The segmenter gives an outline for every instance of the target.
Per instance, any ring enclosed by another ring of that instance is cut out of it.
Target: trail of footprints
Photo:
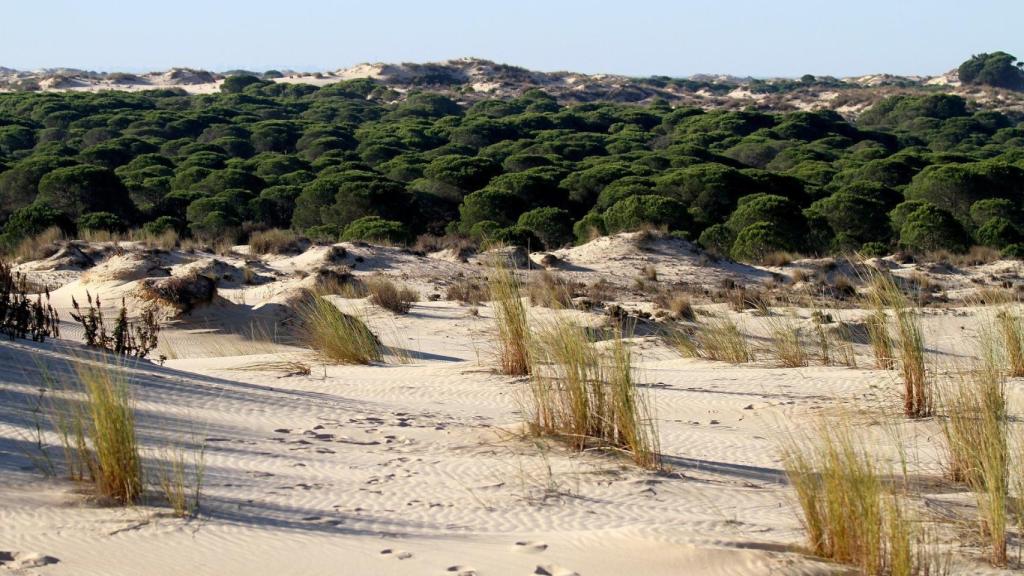
[[[298,432],[291,428],[280,428],[273,430],[276,435],[269,440],[295,445],[292,450],[312,450],[318,453],[335,453],[331,449],[314,445],[319,442],[352,444],[363,446],[384,446],[385,451],[393,450],[395,445],[412,445],[417,441],[397,434],[384,433],[382,427],[403,428],[409,427],[430,428],[440,431],[446,430],[453,422],[436,420],[437,415],[427,414],[416,417],[404,412],[395,412],[389,420],[378,416],[351,417],[345,422],[329,421]],[[400,456],[383,462],[379,466],[399,468],[400,472],[372,476],[364,483],[368,486],[360,490],[379,493],[373,487],[393,481],[401,477],[409,477],[417,473],[403,469],[403,465],[423,461],[423,459]],[[536,576],[581,576],[576,572],[558,564],[537,564],[531,575]],[[539,554],[549,549],[545,542],[525,541],[516,541],[511,548],[518,553]],[[359,439],[333,433],[328,428],[342,428],[347,424],[363,428],[363,432],[374,437],[366,439]],[[469,565],[455,564],[445,568],[445,574],[457,576],[483,576],[479,571]],[[380,555],[402,561],[414,558],[413,552],[392,548],[380,549]],[[311,516],[302,519],[308,522],[336,525],[342,524],[342,521],[319,516]],[[321,488],[320,484],[300,484],[295,486],[277,488],[307,490]],[[407,505],[446,506],[441,503],[412,500]]]
[[[581,576],[580,574],[572,570],[556,564],[537,564],[532,574],[536,576]],[[538,554],[547,550],[548,545],[542,542],[526,541],[516,541],[512,548],[515,552]],[[448,566],[445,570],[447,574],[458,576],[482,576],[484,575],[469,565],[456,564]],[[380,555],[393,557],[398,560],[407,560],[415,556],[410,552],[389,548],[380,550]]]

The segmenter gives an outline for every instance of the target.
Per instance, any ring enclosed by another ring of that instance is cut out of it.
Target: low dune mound
[[[206,277],[221,286],[238,284],[243,282],[245,278],[245,270],[217,258],[210,257],[201,259],[176,267],[173,272],[173,276],[185,277],[192,275],[198,275]]]
[[[172,68],[159,76],[160,83],[175,86],[201,84],[211,83],[216,81],[216,77],[211,73],[207,71],[188,68]]]
[[[163,268],[163,262],[159,255],[153,252],[122,252],[112,256],[89,270],[81,277],[84,284],[110,282],[128,282],[145,278],[168,276],[169,272]]]
[[[773,275],[771,271],[721,258],[716,258],[706,253],[689,241],[662,233],[642,231],[601,237],[582,245],[557,250],[549,253],[560,261],[559,269],[575,274],[593,273],[613,284],[620,286],[631,286],[636,278],[645,278],[666,283],[683,283],[699,285],[709,289],[719,286],[726,280],[742,284],[753,284],[771,279]]]

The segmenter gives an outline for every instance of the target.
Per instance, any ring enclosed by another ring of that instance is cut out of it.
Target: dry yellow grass
[[[738,324],[726,315],[720,318],[711,318],[694,328],[692,332],[681,330],[674,331],[670,335],[671,344],[683,355],[689,357],[696,357],[739,364],[753,361],[754,353],[748,340]]]
[[[498,338],[498,359],[501,373],[518,376],[530,374],[530,333],[526,305],[524,304],[520,284],[506,258],[499,256],[492,261],[488,282],[490,298],[493,306]]]
[[[588,330],[567,320],[557,319],[542,327],[533,340],[532,356],[534,364],[524,408],[534,433],[560,436],[578,451],[591,446],[624,450],[639,466],[656,469],[660,464],[657,434],[647,398],[636,386],[631,352],[620,329],[610,331],[604,347],[599,348],[592,342]]]
[[[373,275],[365,281],[366,290],[369,294],[370,302],[397,314],[404,314],[410,311],[413,304],[419,300],[419,294],[407,286],[398,284],[385,276]]]
[[[969,369],[958,371],[939,392],[942,415],[942,432],[947,455],[946,462],[947,474],[952,480],[965,483],[976,496],[980,536],[989,544],[989,559],[992,564],[1002,566],[1007,564],[1007,533],[1011,459],[1008,428],[1009,422],[999,329],[998,325],[983,325],[980,336],[980,362]]]
[[[856,566],[862,573],[870,575],[927,575],[939,572],[937,560],[929,549],[926,534],[922,531],[921,524],[910,517],[900,496],[888,492],[872,456],[860,447],[848,423],[822,421],[816,423],[810,432],[802,436],[792,435],[784,440],[782,448],[783,466],[796,493],[810,549],[814,554],[842,563]]]
[[[912,306],[890,275],[868,266],[871,287],[869,300],[875,311],[869,323],[869,332],[877,363],[888,365],[883,354],[888,346],[895,351],[896,364],[904,382],[904,411],[907,416],[917,418],[929,416],[932,412],[932,393],[927,371],[923,336],[917,309]],[[890,337],[886,309],[893,311],[896,338]]]
[[[369,364],[383,360],[383,350],[380,342],[363,321],[356,317],[342,312],[327,298],[318,294],[310,294],[295,305],[302,327],[300,335],[304,343],[330,361],[346,364]]]
[[[75,480],[91,480],[98,494],[125,505],[136,503],[143,494],[143,474],[135,425],[134,402],[125,370],[118,364],[106,364],[106,358],[98,356],[93,358],[80,358],[73,363],[74,381],[63,387],[46,369],[41,370],[49,397],[43,408],[57,432],[62,444],[68,476]]]
[[[249,253],[253,255],[276,254],[285,254],[297,250],[299,238],[295,232],[290,230],[276,229],[254,232],[250,235],[249,242]]]
[[[773,315],[769,313],[769,337],[768,353],[779,367],[804,367],[809,365],[810,356],[804,348],[799,327],[795,321],[790,317],[782,315]]]

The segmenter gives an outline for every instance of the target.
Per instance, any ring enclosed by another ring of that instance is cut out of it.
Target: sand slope
[[[175,443],[203,445],[207,469],[202,514],[191,522],[171,517],[155,495],[151,505],[126,509],[96,506],[77,484],[56,478],[44,479],[32,462],[43,367],[63,383],[70,380],[68,362],[84,353],[69,325],[64,340],[42,344],[0,341],[0,573],[55,575],[443,574],[526,575],[830,574],[843,570],[799,553],[804,537],[777,453],[784,429],[806,425],[820,414],[848,407],[892,410],[900,389],[891,372],[837,367],[775,368],[765,361],[743,366],[682,358],[653,338],[634,338],[640,378],[655,405],[666,471],[645,473],[613,454],[568,452],[557,443],[523,439],[517,397],[525,383],[492,373],[492,309],[442,301],[420,301],[408,315],[396,317],[361,300],[337,301],[363,313],[388,344],[407,350],[407,362],[375,366],[325,366],[297,346],[252,342],[246,331],[254,317],[273,327],[286,321],[273,304],[324,261],[321,247],[300,255],[266,258],[267,284],[249,287],[222,278],[221,301],[172,320],[162,336],[169,360],[129,362],[148,468],[161,456],[155,448]],[[712,286],[726,276],[752,282],[772,272],[729,264],[707,265],[668,240],[641,254],[617,244],[595,244],[558,253],[565,274],[602,275],[624,286],[652,260],[669,281],[702,281]],[[348,246],[356,274],[379,272],[408,279],[426,295],[459,273],[470,276],[479,266],[424,258],[393,249]],[[87,289],[129,297],[136,282],[191,264],[200,257],[173,256],[162,273],[124,259],[108,260],[56,290],[54,300],[63,306]],[[954,309],[931,312],[923,318],[934,357],[950,359],[964,352],[955,334],[974,330],[970,313]],[[901,424],[904,436],[915,440],[914,473],[940,473],[935,422]],[[885,428],[865,418],[863,425],[879,452],[879,462],[895,463],[898,457]],[[289,375],[259,364],[297,357],[313,364],[311,375]],[[966,538],[960,566],[973,573],[994,572],[975,560],[977,550]],[[964,494],[936,491],[935,504],[964,501]],[[742,322],[756,335],[763,320],[746,311]],[[1019,382],[1013,381],[1010,399],[1019,407]],[[537,319],[554,313],[535,308]]]

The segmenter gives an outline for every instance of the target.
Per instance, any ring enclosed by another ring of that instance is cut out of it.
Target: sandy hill
[[[267,79],[274,82],[311,84],[321,86],[347,80],[369,78],[393,90],[401,97],[413,90],[429,90],[448,94],[461,101],[470,102],[484,98],[512,98],[532,89],[542,90],[567,103],[601,102],[645,103],[659,98],[681,105],[737,109],[750,106],[777,111],[831,109],[852,117],[886,96],[901,93],[932,93],[938,87],[996,110],[1024,111],[1024,94],[1000,89],[960,86],[955,70],[938,76],[902,76],[878,74],[846,78],[822,77],[808,81],[784,78],[759,79],[724,75],[700,74],[685,78],[658,76],[644,78],[612,74],[587,74],[571,72],[541,72],[476,58],[460,58],[436,63],[366,63],[326,72],[285,72],[268,74]],[[216,92],[227,74],[186,68],[140,74],[86,71],[65,68],[23,71],[0,67],[0,92],[24,90],[69,91],[176,89],[195,94]]]

